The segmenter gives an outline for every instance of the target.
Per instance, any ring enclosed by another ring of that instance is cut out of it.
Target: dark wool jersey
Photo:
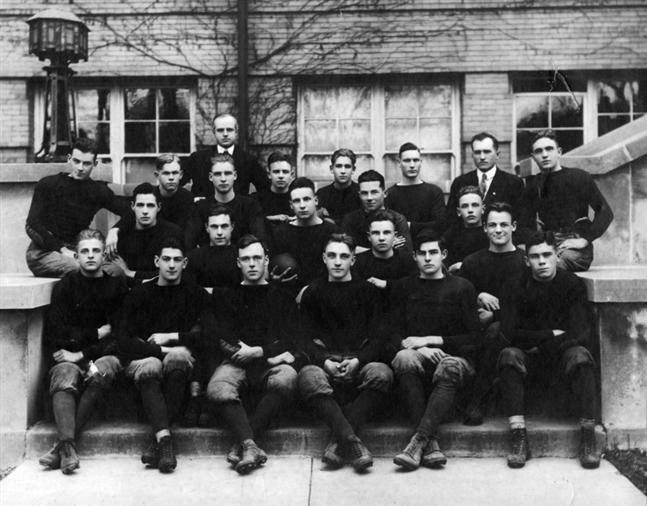
[[[352,236],[356,245],[370,249],[370,243],[367,236],[368,226],[371,213],[366,213],[362,208],[345,215],[342,222],[342,228],[344,232]],[[395,220],[395,230],[396,234],[404,237],[406,241],[405,247],[409,252],[413,252],[412,242],[407,219],[401,214],[395,211],[391,210],[394,214]]]
[[[250,196],[259,202],[264,216],[270,216],[284,214],[292,216],[294,213],[290,206],[290,201],[289,192],[283,193],[275,193],[269,188],[265,189]]]
[[[162,196],[160,192],[159,187],[155,187],[154,191],[161,204],[161,208],[158,214],[159,217],[178,226],[184,231],[192,214],[193,204],[193,194],[184,188],[180,188],[173,195],[166,197]],[[114,226],[122,230],[130,230],[135,227],[135,217],[134,212],[130,211]]]
[[[157,269],[154,263],[154,258],[159,252],[159,248],[161,244],[166,238],[173,237],[182,242],[183,238],[182,230],[177,225],[158,219],[156,225],[145,229],[139,230],[134,228],[129,231],[124,231],[120,232],[117,246],[119,254],[125,261],[130,269],[136,271],[135,276],[136,279],[148,279],[157,275]]]
[[[231,210],[234,227],[231,241],[234,245],[239,238],[246,234],[252,234],[262,240],[267,240],[262,209],[257,200],[247,196],[236,195],[231,201],[225,204],[220,204],[211,196],[196,202],[193,214],[189,223],[186,235],[187,244],[192,248],[199,245],[204,246],[209,245],[209,238],[205,228],[211,208],[217,205],[223,205]]]
[[[262,361],[294,348],[297,328],[295,324],[297,319],[296,302],[278,285],[271,284],[261,285],[240,285],[214,289],[212,296],[212,306],[214,315],[218,324],[215,333],[216,337],[235,347],[240,340],[249,346],[262,346],[264,354]]]
[[[86,359],[95,360],[103,355],[116,352],[116,341],[114,337],[117,327],[119,310],[128,290],[124,277],[112,277],[105,274],[97,279],[84,276],[79,272],[71,272],[64,276],[54,287],[45,322],[44,340],[48,355],[59,349],[75,352],[81,351]],[[113,335],[98,340],[97,329],[106,324],[111,324]]]
[[[434,184],[424,182],[416,185],[395,185],[388,189],[385,204],[388,208],[398,212],[405,216],[410,223],[410,234],[415,237],[422,229],[430,229],[441,234],[445,226],[445,203],[442,190]]]
[[[590,338],[592,320],[585,286],[582,280],[573,273],[558,269],[554,279],[548,282],[540,282],[533,279],[529,272],[514,286],[509,287],[503,295],[505,304],[502,305],[501,316],[501,327],[504,334],[511,344],[525,350],[537,347],[541,350],[550,353],[558,353],[576,345],[587,346]],[[566,334],[556,337],[552,334],[555,329],[563,330]]]
[[[461,221],[453,224],[445,233],[443,237],[448,253],[448,255],[444,263],[448,267],[458,262],[462,262],[467,256],[489,246],[489,240],[482,226],[472,227],[466,228]]]
[[[303,346],[312,363],[321,367],[330,355],[356,356],[362,365],[377,360],[381,352],[383,341],[380,326],[381,314],[378,289],[364,280],[356,279],[346,282],[331,282],[326,279],[320,278],[310,284],[303,294],[300,307],[302,316]]]
[[[66,173],[44,177],[36,185],[26,222],[27,234],[39,248],[49,251],[58,251],[64,246],[73,247],[77,234],[84,229],[88,228],[96,212],[103,208],[107,209],[117,214],[123,214],[125,210],[106,183],[90,179],[82,180],[73,179]]]
[[[590,242],[601,236],[606,230],[613,219],[613,214],[606,200],[597,187],[591,175],[580,169],[564,168],[547,176],[540,174],[528,178],[525,194],[525,207],[522,214],[521,224],[528,229],[534,230],[536,216],[543,224],[544,230],[554,231],[576,232]],[[588,219],[590,206],[595,212],[595,217],[591,223]]]
[[[418,271],[412,256],[406,250],[396,249],[392,257],[387,259],[379,258],[374,256],[371,250],[363,252],[357,256],[353,269],[361,279],[366,279],[373,277],[384,280],[388,282],[406,277]]]
[[[338,228],[333,224],[324,220],[321,224],[310,226],[299,226],[283,223],[273,228],[273,238],[271,250],[273,256],[283,253],[288,253],[293,256],[298,263],[300,271],[299,280],[300,284],[306,284],[313,280],[326,274],[326,269],[322,259],[325,246],[332,233],[338,232]]]
[[[201,351],[208,346],[215,325],[211,313],[208,293],[202,288],[192,283],[182,280],[179,285],[159,286],[156,279],[137,286],[129,293],[125,301],[119,325],[118,336],[120,354],[126,361],[150,357],[164,358],[161,347],[153,343],[148,343],[147,339],[154,333],[179,332],[180,345],[186,346],[193,351]],[[196,326],[200,324],[201,330]]]
[[[506,285],[515,286],[526,271],[526,267],[523,250],[517,249],[511,252],[497,253],[484,249],[465,257],[463,261],[459,275],[468,280],[473,284],[478,294],[485,292],[500,298]]]
[[[389,323],[392,334],[391,341],[396,350],[401,348],[401,341],[410,336],[418,336],[437,335],[442,336],[444,342],[441,348],[449,354],[469,357],[478,344],[479,321],[477,316],[476,293],[471,283],[460,277],[449,275],[441,279],[427,280],[415,275],[393,283],[391,291],[391,308],[389,314]]]
[[[350,186],[346,188],[340,189],[335,188],[334,183],[320,188],[316,193],[319,207],[327,210],[329,215],[335,222],[340,227],[344,215],[361,207],[361,202],[359,198],[359,186],[356,182],[352,182]]]
[[[240,271],[237,265],[237,256],[238,252],[236,246],[232,245],[228,246],[206,246],[192,250],[188,255],[188,263],[184,274],[187,280],[191,280],[201,286],[206,287],[214,287],[233,286],[240,283]]]

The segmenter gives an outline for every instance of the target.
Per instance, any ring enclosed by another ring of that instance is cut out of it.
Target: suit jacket
[[[194,196],[207,197],[213,195],[214,188],[209,178],[211,167],[211,159],[217,152],[216,145],[194,152],[182,163],[183,174],[181,186],[191,181],[193,182],[191,190]],[[266,172],[256,159],[235,145],[233,157],[237,173],[237,178],[234,184],[235,194],[240,195],[248,195],[250,183],[254,183],[257,192],[270,187],[270,182]]]
[[[512,206],[515,213],[515,219],[519,218],[524,190],[523,180],[517,176],[504,171],[497,167],[497,169],[484,200],[484,204],[487,205],[497,201],[506,202]],[[461,188],[465,186],[479,186],[479,170],[474,170],[456,177],[452,183],[446,209],[447,209],[447,230],[461,219],[456,214],[456,209],[458,205],[458,194]]]

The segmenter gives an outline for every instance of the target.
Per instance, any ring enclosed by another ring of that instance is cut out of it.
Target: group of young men
[[[490,133],[477,134],[471,144],[476,170],[454,180],[446,207],[441,189],[420,179],[421,150],[411,142],[403,144],[398,155],[403,180],[386,191],[383,175],[370,169],[352,181],[357,157],[350,149],[338,149],[331,157],[332,184],[319,189],[307,177],[294,178],[294,164],[281,152],[270,155],[266,173],[235,145],[237,128],[234,117],[222,114],[214,121],[218,146],[192,154],[183,169],[176,155],[159,156],[155,174],[159,185],[141,184],[134,189],[130,210],[123,209],[105,184],[89,179],[97,158],[91,141],[79,140],[70,155],[71,172],[45,178],[37,184],[26,227],[32,241],[26,257],[34,274],[64,277],[55,287],[44,333],[52,363],[48,381],[59,441],[39,462],[68,474],[80,466],[74,442],[96,406],[120,373],[134,382],[153,432],[141,462],[168,473],[177,466],[171,429],[179,421],[193,426],[215,413],[231,431],[234,441],[226,460],[243,475],[264,464],[268,457],[258,444],[266,430],[296,399],[330,427],[331,435],[322,459],[332,469],[348,463],[360,473],[373,465],[372,455],[361,439],[362,429],[397,398],[412,428],[411,440],[393,460],[401,468],[442,467],[447,461],[438,443],[439,426],[460,408],[466,424],[482,424],[485,401],[497,378],[502,408],[510,423],[509,467],[522,467],[530,455],[524,415],[524,386],[540,375],[571,390],[582,433],[579,461],[588,469],[600,465],[595,443],[596,406],[595,363],[587,345],[591,330],[585,289],[573,271],[587,269],[592,260],[592,241],[603,233],[614,216],[587,172],[561,167],[559,144],[550,130],[537,134],[532,153],[542,172],[526,182],[497,168],[498,142]],[[102,207],[118,212],[122,218],[106,235],[87,228],[95,212]],[[250,181],[258,192],[248,196]]]

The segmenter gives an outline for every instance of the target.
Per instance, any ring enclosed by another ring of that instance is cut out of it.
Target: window
[[[422,178],[427,181],[435,183],[445,189],[455,174],[459,149],[458,120],[458,90],[454,82],[448,80],[429,83],[418,83],[409,85],[385,84],[334,86],[311,85],[300,88],[299,117],[299,152],[300,168],[305,175],[320,182],[330,182],[330,156],[334,150],[343,147],[352,149],[358,156],[358,173],[373,168],[384,174],[389,184],[399,181],[397,158],[399,146],[405,142],[414,142],[422,149],[423,161]]]
[[[77,130],[80,137],[90,138],[96,142],[98,146],[98,153],[101,155],[109,155],[110,151],[110,90],[103,88],[97,89],[79,90],[75,91],[75,100],[77,120]]]
[[[610,131],[638,118],[647,112],[647,80],[606,80],[595,83],[598,113],[597,120],[598,125],[597,134],[601,136]]]

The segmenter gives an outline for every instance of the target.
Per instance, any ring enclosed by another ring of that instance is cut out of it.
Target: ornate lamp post
[[[74,71],[69,68],[69,64],[88,59],[88,28],[83,21],[70,11],[55,9],[48,9],[33,16],[27,22],[30,30],[29,45],[29,52],[36,55],[42,61],[49,58],[51,64],[45,67],[47,78],[44,126],[42,146],[36,155],[37,161],[64,161],[76,137],[76,120],[74,98],[70,92],[69,83]]]

